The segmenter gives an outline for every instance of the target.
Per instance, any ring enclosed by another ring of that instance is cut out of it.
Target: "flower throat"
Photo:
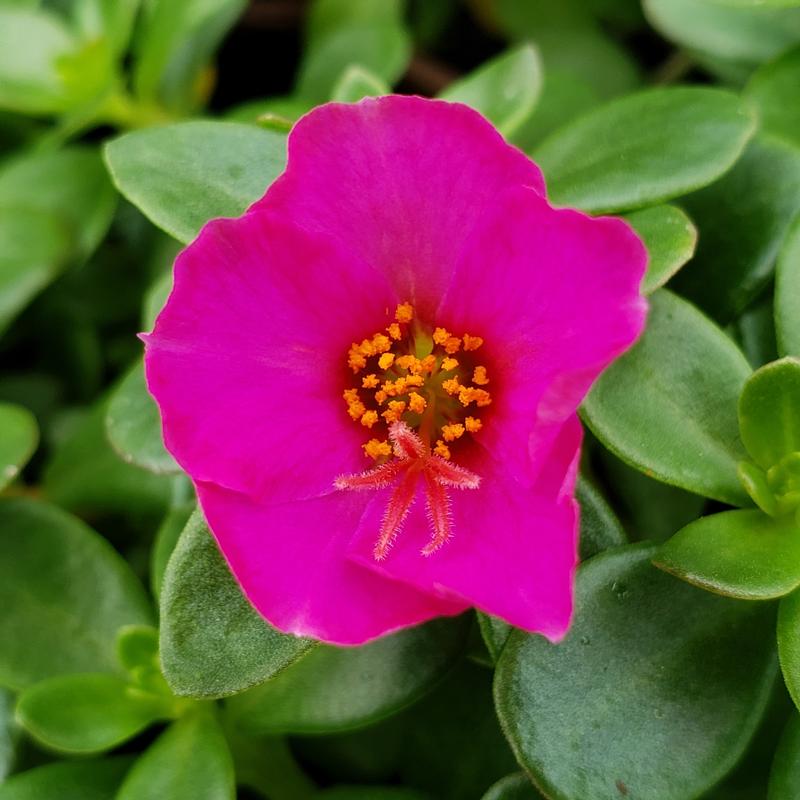
[[[447,488],[476,489],[481,478],[451,462],[452,454],[464,437],[476,435],[484,427],[479,413],[492,402],[487,369],[476,358],[484,339],[468,334],[458,337],[443,328],[426,329],[415,320],[412,304],[404,303],[397,307],[394,321],[385,330],[350,346],[347,362],[354,375],[354,385],[342,394],[351,420],[372,432],[384,434],[381,439],[373,435],[363,446],[366,455],[378,462],[377,466],[361,474],[337,478],[335,485],[340,489],[362,490],[394,487],[384,515],[374,552],[376,560],[385,558],[413,503],[418,483],[423,482],[432,538],[422,553],[430,556],[451,537],[450,505]]]

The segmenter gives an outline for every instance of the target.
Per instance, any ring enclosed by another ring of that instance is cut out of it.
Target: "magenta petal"
[[[544,193],[544,183],[539,169],[523,153],[508,145],[486,119],[466,106],[414,97],[391,96],[365,99],[354,105],[328,104],[315,109],[298,122],[289,136],[287,171],[254,207],[275,209],[309,230],[324,232],[345,244],[354,255],[387,274],[399,295],[429,316],[436,308],[468,235],[479,219],[494,205],[497,195],[508,187],[526,185]]]
[[[406,626],[417,624],[437,616],[460,614],[468,605],[454,598],[440,598],[375,573],[346,559],[345,553],[369,497],[358,493],[342,492],[310,500],[263,506],[241,494],[209,484],[197,484],[198,497],[208,522],[233,572],[253,606],[274,626],[285,632],[312,637],[334,644],[356,645]]]
[[[347,350],[352,341],[386,326],[397,302],[384,277],[341,249],[262,212],[210,223],[176,261],[174,290],[146,342],[145,366],[149,389],[160,406],[166,445],[184,469],[197,481],[207,481],[273,501],[315,496],[333,490],[333,480],[342,473],[362,470],[369,464],[361,448],[367,432],[348,417],[342,395],[346,377]]]
[[[386,502],[386,492],[376,496],[367,508],[350,552],[352,559],[382,575],[404,581],[423,592],[438,592],[444,597],[456,596],[468,604],[526,630],[539,633],[556,642],[566,633],[572,615],[574,574],[577,565],[578,505],[572,498],[581,438],[581,425],[574,416],[563,426],[554,460],[543,470],[545,493],[518,483],[500,468],[483,475],[479,489],[450,491],[453,536],[446,544],[427,557],[419,555],[431,537],[421,488],[403,529],[386,560],[375,562],[371,550]],[[549,490],[560,481],[559,497],[555,500]]]
[[[484,337],[485,343],[480,352],[491,371],[492,416],[476,439],[507,466],[518,480],[530,481],[545,462],[565,420],[572,416],[598,374],[633,343],[643,329],[648,305],[638,290],[647,265],[647,251],[626,222],[615,218],[592,218],[578,211],[552,208],[544,197],[528,189],[520,188],[507,191],[472,236],[435,318],[448,327]]]

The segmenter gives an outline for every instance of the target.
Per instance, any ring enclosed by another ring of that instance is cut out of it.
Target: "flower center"
[[[354,375],[354,385],[343,392],[348,414],[354,422],[373,432],[382,432],[383,438],[372,437],[364,446],[365,454],[380,463],[372,469],[357,475],[339,477],[334,484],[339,489],[359,490],[393,488],[378,534],[373,556],[378,560],[385,558],[414,501],[418,482],[423,481],[432,538],[421,554],[430,556],[452,536],[448,488],[477,489],[481,478],[451,462],[451,446],[455,447],[465,435],[478,433],[483,425],[479,412],[492,403],[487,370],[475,354],[483,344],[481,337],[465,334],[458,338],[442,327],[426,328],[415,320],[412,306],[405,302],[396,308],[395,319],[384,331],[351,346],[348,355],[348,364]]]
[[[427,329],[415,320],[412,305],[405,303],[397,307],[394,322],[383,331],[352,345],[348,353],[348,365],[354,374],[354,385],[343,392],[348,414],[353,420],[374,433],[380,432],[384,438],[373,437],[363,445],[366,455],[378,460],[392,455],[392,448],[386,437],[389,424],[400,421],[406,423],[434,453],[446,459],[451,458],[451,446],[466,434],[475,434],[483,427],[480,410],[491,404],[492,398],[487,386],[490,382],[486,367],[478,362],[477,352],[483,344],[482,338],[468,334],[459,337],[440,327]]]

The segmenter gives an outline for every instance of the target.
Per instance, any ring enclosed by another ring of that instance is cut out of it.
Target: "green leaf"
[[[611,102],[590,112],[552,134],[534,153],[547,178],[549,195],[556,204],[574,206],[590,212],[610,212],[637,208],[672,198],[712,183],[737,161],[754,130],[754,120],[737,96],[730,92],[706,87],[678,87],[646,90]]]
[[[576,498],[580,506],[580,537],[579,544],[580,560],[584,561],[610,548],[628,543],[627,536],[618,518],[598,489],[583,475],[579,475],[576,490]],[[481,612],[476,612],[482,638],[492,660],[496,662],[512,630],[512,626],[500,619],[492,617]]]
[[[536,789],[526,774],[522,773],[515,773],[502,779],[492,786],[483,796],[481,800],[541,800],[542,797]]]
[[[648,268],[642,284],[642,291],[646,294],[650,294],[665,284],[694,254],[698,236],[697,228],[681,209],[670,205],[662,205],[640,210],[626,215],[627,221],[631,224],[643,241],[649,254]]]
[[[307,42],[297,81],[297,93],[318,104],[330,99],[336,80],[349,65],[359,65],[390,86],[398,80],[404,71],[411,54],[411,42],[402,20],[402,4],[396,0],[384,0],[380,3],[363,0],[317,0],[312,4],[307,24]]]
[[[196,504],[192,498],[185,501],[181,499],[173,505],[167,513],[157,531],[151,554],[150,573],[150,584],[155,598],[160,599],[163,582],[168,562],[178,542],[182,532],[196,508]]]
[[[152,612],[143,589],[126,563],[108,543],[78,520],[56,508],[42,503],[19,499],[3,499],[0,504],[0,607],[15,611],[0,616],[0,683],[13,689],[20,689],[51,676],[84,671],[118,672],[114,644],[117,630],[121,625],[152,622]]]
[[[71,249],[71,243],[66,229],[54,215],[24,208],[5,207],[0,209],[0,336],[17,314],[28,305],[31,300],[57,276],[66,262]]]
[[[0,207],[12,206],[54,215],[72,236],[72,256],[83,260],[93,252],[108,230],[117,202],[117,195],[108,177],[98,151],[87,147],[73,146],[61,150],[27,153],[0,164]]]
[[[331,99],[336,102],[353,103],[367,97],[374,97],[389,94],[392,90],[384,81],[358,65],[351,65],[346,69],[333,89]]]
[[[352,729],[375,722],[414,702],[449,671],[464,651],[469,620],[465,617],[457,620],[438,620],[383,638],[360,647],[346,648],[318,646],[298,663],[265,683],[228,701],[229,712],[242,729],[256,733],[325,733]]]
[[[406,726],[401,744],[402,752],[401,777],[403,784],[425,791],[438,800],[469,800],[478,797],[500,778],[519,768],[501,731],[491,699],[491,671],[468,662],[462,662],[437,689],[406,713]]]
[[[705,0],[708,2],[712,2],[719,5],[725,5],[733,7],[761,9],[773,7],[774,8],[786,8],[796,6],[800,6],[800,0]]]
[[[751,600],[779,598],[800,586],[800,529],[793,517],[774,519],[757,510],[723,512],[703,517],[682,529],[659,550],[654,559],[657,566],[697,586],[722,595]]]
[[[135,50],[135,66],[133,71],[134,89],[140,98],[151,103],[158,102],[178,112],[186,112],[200,105],[206,98],[198,95],[198,85],[201,72],[206,66],[220,42],[241,14],[246,4],[245,0],[151,0],[146,6]]]
[[[31,412],[24,407],[10,404],[0,403],[0,491],[14,480],[35,451],[39,440],[39,434],[36,419]]]
[[[697,252],[690,267],[676,275],[674,286],[723,324],[736,317],[758,297],[771,280],[776,260],[791,223],[800,209],[800,151],[775,139],[758,137],[750,145],[734,168],[716,184],[681,201],[701,232]]]
[[[701,60],[713,69],[719,65],[736,67],[744,76],[757,65],[774,57],[800,39],[800,14],[794,9],[774,9],[749,7],[736,8],[705,0],[644,0],[644,9],[649,22],[668,39],[703,56]]]
[[[142,0],[78,0],[71,11],[76,29],[83,38],[91,40],[103,37],[110,42],[112,53],[123,54],[130,40],[138,10]]]
[[[106,144],[105,155],[113,180],[122,194],[135,205],[156,225],[184,243],[192,240],[207,221],[213,218],[238,216],[261,195],[284,168],[286,140],[284,136],[253,126],[230,122],[208,121],[193,121],[167,126],[131,132]]]
[[[162,516],[169,504],[172,491],[171,481],[178,479],[153,474],[138,467],[125,463],[113,449],[106,435],[105,423],[108,401],[104,398],[90,409],[67,438],[59,444],[44,471],[43,486],[45,497],[71,511],[102,513],[131,513]]]
[[[576,498],[580,506],[580,559],[585,560],[607,549],[625,544],[628,540],[622,525],[605,499],[596,487],[581,474],[577,484]]]
[[[0,800],[2,800],[2,786],[14,764],[18,730],[14,720],[14,698],[11,692],[0,688]]]
[[[204,708],[188,715],[172,725],[159,738],[136,762],[123,783],[115,800],[219,800],[235,800],[235,780],[233,762],[224,737],[210,709]]]
[[[549,798],[560,800],[624,796],[678,800],[697,797],[715,783],[739,760],[766,707],[775,675],[770,606],[726,599],[701,591],[654,569],[649,562],[654,550],[651,545],[635,545],[598,555],[579,571],[576,593],[577,615],[566,638],[559,644],[516,630],[503,650],[495,676],[495,696],[498,715],[518,759]]]
[[[727,336],[691,305],[663,289],[651,297],[651,308],[646,331],[635,347],[609,367],[594,385],[583,405],[584,418],[598,439],[620,458],[651,477],[701,495],[737,505],[749,505],[749,500],[738,479],[737,464],[745,455],[739,440],[736,405],[740,391],[750,373],[749,366],[741,353]]]
[[[141,692],[116,676],[97,673],[69,675],[51,678],[38,683],[23,691],[18,700],[16,712],[18,721],[35,739],[49,748],[68,753],[94,753],[110,749],[131,738],[158,720],[169,718],[172,709],[169,699]]]
[[[158,632],[156,628],[146,625],[127,625],[120,629],[117,637],[116,648],[116,653],[119,663],[130,673],[136,672],[139,668],[158,665]]]
[[[800,294],[800,216],[797,216],[787,235],[777,263],[775,293],[775,322],[779,351],[783,355],[800,356],[800,315],[797,311]]]
[[[796,706],[800,709],[800,590],[796,590],[792,594],[782,599],[779,606],[777,633],[779,658],[786,686]]]
[[[513,48],[486,62],[473,72],[449,85],[439,96],[445,100],[464,103],[471,106],[489,119],[504,136],[512,136],[533,112],[541,92],[543,80],[542,67],[538,52],[531,44],[524,44]]]
[[[757,70],[746,86],[743,95],[755,108],[759,117],[760,129],[764,132],[778,136],[795,145],[800,147],[800,48],[795,48]]]
[[[49,114],[66,110],[70,105],[67,89],[58,68],[61,61],[74,54],[78,47],[78,42],[64,23],[55,15],[34,9],[14,9],[0,6],[0,107],[25,114]]]
[[[305,654],[315,643],[310,640],[283,634],[271,627],[250,605],[229,570],[201,515],[198,511],[189,521],[170,560],[164,580],[161,599],[161,655],[165,676],[175,694],[199,697],[221,697],[239,692],[271,678]]]
[[[759,466],[766,470],[777,464],[786,456],[800,451],[800,359],[788,357],[759,368],[747,381],[741,395],[738,408],[741,437],[746,449]]]
[[[110,442],[116,451],[126,462],[158,474],[179,472],[180,468],[164,447],[161,428],[161,421],[158,409],[145,384],[143,365],[140,360],[128,372],[111,394],[105,419],[105,428]]]
[[[55,762],[37,767],[15,775],[0,785],[0,800],[113,800],[118,786],[131,761],[124,757],[106,759]]]
[[[769,787],[769,800],[793,800],[800,796],[800,718],[795,712],[787,724],[775,755],[770,776]]]

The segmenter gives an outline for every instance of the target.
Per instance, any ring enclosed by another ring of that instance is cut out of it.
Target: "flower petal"
[[[361,471],[368,465],[360,446],[369,436],[348,417],[342,393],[347,377],[347,351],[351,343],[387,326],[396,302],[385,278],[336,246],[262,212],[210,223],[176,261],[174,290],[146,342],[145,366],[149,389],[160,406],[166,446],[193,479],[213,482],[272,502],[314,496],[330,491],[338,474]]]
[[[593,218],[574,210],[552,208],[541,195],[526,189],[512,189],[505,193],[468,242],[436,317],[451,330],[465,330],[486,340],[478,354],[488,362],[493,402],[477,440],[512,470],[518,480],[531,482],[546,460],[565,420],[572,416],[594,380],[609,363],[632,345],[644,327],[647,305],[638,288],[646,268],[647,252],[631,228],[622,219]]]
[[[363,517],[349,555],[354,561],[387,577],[404,581],[423,592],[437,592],[446,599],[455,596],[467,603],[525,630],[541,633],[555,642],[567,632],[572,612],[574,574],[577,564],[578,508],[573,496],[582,429],[575,415],[563,426],[554,460],[543,470],[544,493],[519,483],[498,468],[484,475],[477,490],[450,490],[452,538],[427,557],[420,554],[430,540],[430,527],[426,517],[422,487],[395,545],[384,560],[376,562],[371,554],[386,499],[385,491],[373,499]],[[551,485],[560,483],[557,500],[552,497]]]
[[[448,283],[457,258],[476,221],[492,207],[499,192],[510,187],[524,185],[545,192],[540,170],[522,153],[509,145],[483,117],[466,106],[414,97],[390,96],[365,99],[356,104],[325,104],[299,120],[289,136],[287,170],[254,207],[276,209],[309,230],[324,232],[346,244],[353,254],[388,275],[399,296],[414,303],[423,315],[432,315]]]
[[[466,610],[467,604],[452,598],[442,598],[421,592],[406,584],[381,576],[346,559],[345,553],[369,497],[360,493],[342,492],[313,499],[276,505],[262,505],[241,494],[210,484],[197,484],[198,497],[207,520],[233,572],[253,606],[273,625],[284,632],[313,637],[333,644],[348,645],[361,644],[380,635],[442,615],[454,615]]]

